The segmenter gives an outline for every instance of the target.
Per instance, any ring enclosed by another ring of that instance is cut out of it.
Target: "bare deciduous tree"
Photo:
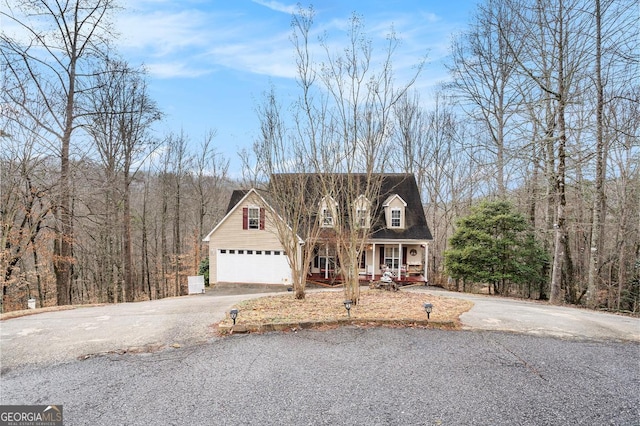
[[[107,17],[114,8],[113,0],[78,0],[66,2],[42,0],[38,1],[20,1],[13,7],[8,5],[0,12],[0,16],[13,22],[26,34],[25,38],[13,38],[3,31],[0,37],[0,49],[3,61],[8,67],[10,78],[21,81],[23,90],[18,92],[46,107],[46,116],[36,116],[29,108],[30,103],[19,97],[13,103],[32,118],[41,129],[59,142],[55,151],[60,161],[60,172],[55,209],[57,220],[57,237],[55,241],[55,269],[57,285],[57,299],[59,306],[72,303],[71,293],[73,274],[73,246],[74,242],[71,182],[72,141],[78,126],[77,97],[89,89],[87,79],[91,61],[99,58],[106,52],[107,38],[111,35]],[[47,27],[39,27],[43,22]]]
[[[196,219],[196,231],[194,253],[194,265],[197,269],[202,258],[201,251],[201,243],[205,233],[205,225],[212,227],[216,221],[222,218],[224,214],[224,200],[228,194],[224,189],[224,185],[228,177],[229,161],[220,154],[213,143],[216,135],[216,130],[210,130],[204,135],[198,148],[198,152],[194,155],[194,169],[191,174],[190,182],[194,193],[192,198],[197,206]]]
[[[2,309],[24,309],[24,298],[37,296],[41,306],[45,306],[47,287],[47,266],[41,264],[42,258],[46,258],[45,234],[51,210],[51,201],[49,194],[55,183],[48,178],[48,170],[47,157],[40,154],[39,134],[23,126],[16,125],[14,120],[5,120],[3,116],[3,122],[7,124],[0,137],[0,282],[2,282]],[[36,285],[35,290],[29,286],[35,279]],[[22,116],[23,124],[30,118]]]
[[[156,105],[149,97],[144,71],[133,69],[122,61],[107,61],[104,69],[97,71],[95,85],[98,89],[92,92],[87,107],[88,124],[86,128],[96,144],[96,148],[105,167],[107,200],[105,207],[107,213],[114,207],[121,211],[112,218],[107,215],[105,222],[107,229],[105,238],[110,239],[116,238],[122,248],[119,261],[115,261],[121,271],[121,279],[124,286],[125,299],[130,302],[135,300],[137,285],[133,274],[131,192],[131,185],[137,170],[146,154],[153,148],[149,132],[150,125],[161,117]],[[118,239],[112,230],[113,218],[120,218],[122,230]]]
[[[519,91],[515,89],[520,82],[518,78],[516,56],[521,54],[524,42],[513,32],[514,14],[506,2],[489,0],[484,4],[480,4],[468,30],[452,43],[452,64],[449,68],[453,81],[447,85],[467,115],[478,124],[479,132],[475,138],[477,144],[483,144],[480,149],[488,155],[490,163],[481,165],[490,169],[495,177],[497,193],[500,197],[506,197],[506,170],[510,161],[509,151],[516,152],[515,140],[509,137],[509,132],[514,128],[511,124],[517,111],[519,101]],[[511,38],[506,41],[505,35]]]
[[[351,19],[344,50],[339,54],[326,38],[319,40],[323,52],[322,61],[318,62],[313,58],[312,33],[314,10],[301,8],[293,18],[293,42],[296,53],[297,79],[301,92],[295,106],[292,131],[285,130],[274,95],[267,97],[266,106],[259,111],[264,134],[256,152],[267,177],[283,170],[298,171],[302,169],[314,172],[313,190],[321,198],[279,200],[289,205],[276,204],[276,211],[287,211],[292,203],[312,204],[304,208],[307,216],[319,219],[320,200],[330,200],[337,212],[331,230],[325,229],[305,241],[308,252],[317,244],[332,245],[345,286],[345,296],[357,305],[359,297],[358,264],[366,241],[375,229],[358,226],[356,207],[362,199],[370,203],[377,202],[384,169],[392,170],[393,166],[385,163],[390,148],[393,126],[393,109],[414,82],[422,64],[407,83],[399,87],[395,87],[392,60],[398,41],[391,32],[379,67],[374,67],[372,46],[364,31],[362,18],[354,14]],[[305,257],[298,266],[303,273],[310,259]],[[315,230],[319,224],[306,221],[304,227]],[[295,211],[302,212],[301,205],[296,204]],[[302,178],[299,183],[304,186],[308,183]],[[372,205],[370,213],[378,207]]]

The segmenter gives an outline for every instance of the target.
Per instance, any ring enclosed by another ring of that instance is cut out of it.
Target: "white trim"
[[[399,243],[399,251],[398,256],[399,254],[398,267],[397,276],[401,278],[399,279],[402,279],[402,267],[406,259],[403,259],[402,254],[403,250],[401,249],[403,248],[402,243]],[[405,271],[405,277],[406,275],[406,269]]]
[[[383,204],[383,207],[388,207],[395,198],[398,198],[405,208],[407,205],[407,203],[403,200],[404,199],[397,194],[395,194],[393,195],[388,197]]]
[[[425,243],[425,254],[424,265],[423,276],[426,284],[430,283],[429,282],[429,266],[428,262],[429,256],[429,243]]]

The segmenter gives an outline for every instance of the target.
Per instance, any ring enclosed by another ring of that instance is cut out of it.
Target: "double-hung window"
[[[322,226],[325,227],[332,227],[334,224],[332,212],[330,208],[323,208],[322,211]]]
[[[257,207],[249,207],[248,210],[248,228],[251,229],[260,229],[260,209]]]
[[[356,212],[356,221],[357,225],[361,228],[367,228],[367,210],[365,209],[357,209]]]
[[[391,212],[391,227],[393,228],[397,228],[401,227],[401,210],[399,209],[392,209]]]

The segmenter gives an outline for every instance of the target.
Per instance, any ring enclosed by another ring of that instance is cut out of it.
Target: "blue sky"
[[[159,134],[184,130],[196,145],[208,129],[217,129],[216,147],[231,160],[231,174],[239,174],[238,150],[251,145],[258,133],[258,120],[254,108],[272,84],[283,100],[296,94],[294,51],[290,40],[291,28],[291,14],[297,7],[295,2],[264,0],[128,0],[116,20],[116,28],[120,35],[117,42],[118,49],[132,65],[144,64],[149,72],[151,94],[166,115],[165,120],[157,128]],[[434,85],[447,77],[442,62],[447,53],[451,35],[465,27],[474,4],[473,0],[374,0],[360,1],[322,0],[312,4],[316,12],[315,27],[318,32],[326,31],[330,43],[335,43],[336,49],[343,45],[346,24],[354,11],[363,17],[367,34],[372,41],[375,52],[382,52],[385,38],[392,26],[402,41],[393,67],[400,81],[426,53],[428,62],[415,87],[422,92],[422,98],[427,100]],[[310,3],[301,3],[305,8]]]

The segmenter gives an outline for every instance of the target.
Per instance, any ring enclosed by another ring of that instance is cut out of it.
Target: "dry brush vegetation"
[[[362,290],[359,305],[351,307],[350,318],[355,323],[383,323],[387,324],[395,322],[408,324],[423,323],[427,318],[422,304],[428,302],[434,305],[430,318],[433,323],[452,323],[455,327],[460,324],[459,317],[473,306],[472,302],[437,296],[427,293],[417,293],[401,291],[394,293],[382,290]],[[295,299],[291,293],[244,301],[235,306],[239,311],[236,324],[255,327],[266,324],[296,325],[303,323],[316,323],[320,325],[332,324],[344,320],[347,316],[344,304],[344,293],[340,291],[309,292],[304,300]],[[227,316],[219,325],[220,329],[230,328],[234,322]]]

